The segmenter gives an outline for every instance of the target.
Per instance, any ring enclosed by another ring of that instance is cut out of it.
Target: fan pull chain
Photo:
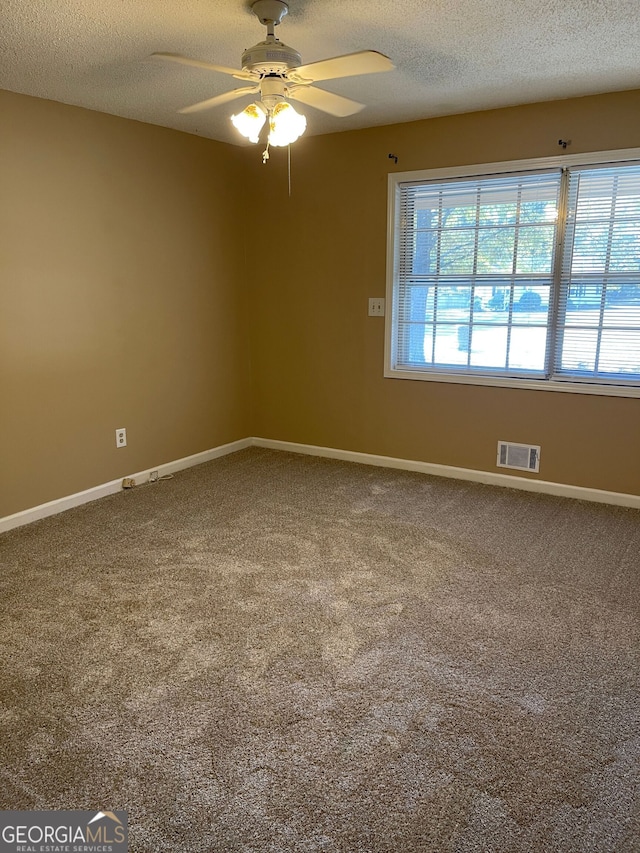
[[[288,194],[291,198],[291,146],[289,143],[288,148]]]

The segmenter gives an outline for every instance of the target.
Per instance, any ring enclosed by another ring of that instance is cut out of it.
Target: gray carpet
[[[132,851],[267,851],[518,853],[522,851],[640,851],[638,796],[640,743],[639,636],[640,514],[636,511],[253,448],[178,474],[173,479],[113,496],[1,536],[0,808],[126,809]]]

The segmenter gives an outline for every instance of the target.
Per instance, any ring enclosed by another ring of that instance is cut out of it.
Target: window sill
[[[552,392],[576,393],[593,395],[636,398],[640,398],[640,386],[631,386],[611,384],[602,384],[552,380],[521,379],[486,376],[477,376],[453,373],[425,372],[408,369],[392,368],[385,368],[384,378],[442,382],[452,384],[462,384]]]

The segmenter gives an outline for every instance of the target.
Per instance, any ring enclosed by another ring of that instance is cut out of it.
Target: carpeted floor
[[[521,851],[623,853],[640,850],[638,795],[640,744],[640,634],[639,630],[640,512],[254,448],[178,474],[173,479],[113,496],[1,536],[0,808],[126,809],[132,850],[370,853],[517,853]]]

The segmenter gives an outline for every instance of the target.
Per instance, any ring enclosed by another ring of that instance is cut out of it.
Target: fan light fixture
[[[153,53],[156,58],[225,74],[248,84],[183,108],[179,112],[186,115],[209,109],[246,96],[257,97],[256,101],[230,119],[239,133],[253,143],[258,143],[264,126],[268,122],[268,138],[262,162],[269,160],[269,146],[287,147],[304,133],[307,119],[292,107],[290,101],[297,101],[336,117],[352,116],[363,108],[363,104],[313,85],[320,81],[390,71],[395,67],[388,57],[376,51],[366,50],[303,64],[301,54],[275,37],[275,28],[289,12],[286,0],[255,0],[250,7],[261,24],[267,27],[266,39],[243,51],[239,69],[171,53]]]
[[[231,115],[231,122],[242,135],[247,138],[253,143],[258,143],[260,132],[266,121],[267,114],[261,103],[253,103],[240,113],[236,115]]]
[[[306,117],[298,112],[286,100],[281,100],[269,112],[261,102],[251,104],[239,114],[230,116],[232,123],[240,133],[253,143],[258,143],[260,133],[268,115],[269,121],[269,129],[268,144],[277,147],[284,147],[296,141],[304,132],[306,128]]]
[[[306,128],[306,117],[295,110],[291,104],[286,101],[282,101],[276,105],[269,118],[270,133],[269,134],[269,143],[274,146],[279,147],[287,146],[297,140],[304,132]]]

